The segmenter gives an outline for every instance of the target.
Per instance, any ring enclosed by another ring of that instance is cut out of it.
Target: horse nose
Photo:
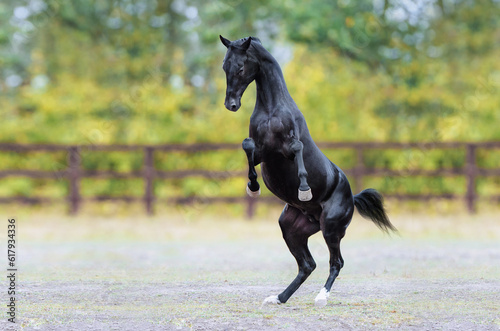
[[[234,112],[238,110],[239,109],[239,105],[236,99],[230,98],[232,99],[226,100],[225,105],[225,107],[229,110]]]

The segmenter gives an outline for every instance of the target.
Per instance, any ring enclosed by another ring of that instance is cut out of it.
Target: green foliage
[[[383,1],[314,1],[283,0],[270,3],[263,1],[132,0],[24,1],[0,3],[0,141],[27,143],[105,144],[150,144],[208,142],[239,142],[247,135],[249,118],[255,98],[254,85],[250,86],[242,99],[243,108],[236,114],[227,112],[223,106],[226,79],[220,67],[225,49],[218,40],[219,33],[232,40],[254,34],[282,63],[289,90],[305,116],[314,139],[321,141],[469,141],[500,140],[500,92],[500,46],[498,42],[500,5],[498,1],[439,1],[414,8],[399,2]],[[463,152],[409,151],[402,152],[367,153],[366,166],[419,167],[430,169],[463,166]],[[156,168],[165,170],[208,168],[223,171],[245,169],[244,153],[235,158],[233,153],[218,152],[199,155],[156,155]],[[157,182],[156,193],[167,197],[172,191],[189,196],[208,189],[212,195],[222,191],[240,194],[242,183],[229,181],[219,186],[196,179]],[[142,154],[88,153],[83,157],[83,167],[88,170],[138,171],[142,165]],[[0,162],[2,169],[16,168],[63,169],[66,163],[66,155],[36,155],[18,156],[2,152]],[[442,192],[451,192],[456,185],[445,181],[409,183],[382,179],[375,184],[388,191],[422,192],[441,187]],[[126,184],[100,180],[85,185],[86,195],[142,191],[142,184],[133,182]],[[4,195],[32,195],[42,183],[23,179],[3,182]],[[334,162],[347,169],[354,164],[352,151],[327,151]],[[500,163],[499,155],[486,156],[480,153],[478,161],[490,168]],[[68,188],[60,182],[55,190],[46,189],[58,196]],[[487,191],[498,190],[498,185],[488,186]]]

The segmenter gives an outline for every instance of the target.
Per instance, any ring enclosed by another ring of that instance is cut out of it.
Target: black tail
[[[360,215],[365,218],[370,219],[381,229],[386,232],[392,231],[397,232],[397,229],[393,226],[388,217],[385,211],[383,204],[383,198],[381,194],[374,189],[367,189],[354,196],[354,203]]]

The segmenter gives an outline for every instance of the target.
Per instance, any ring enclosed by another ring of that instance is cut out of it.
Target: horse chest
[[[257,145],[261,150],[270,151],[282,151],[283,147],[285,143],[290,137],[291,131],[281,118],[273,116],[269,118],[262,120],[250,126],[255,128],[253,137],[256,141]]]

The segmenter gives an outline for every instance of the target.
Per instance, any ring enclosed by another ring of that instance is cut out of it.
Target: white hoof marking
[[[298,193],[298,197],[300,201],[310,201],[312,198],[312,193],[311,189],[310,189],[306,191],[302,191],[299,189]]]
[[[249,196],[253,198],[260,196],[261,192],[260,187],[257,192],[256,190],[255,192],[250,190],[250,189],[247,184],[246,189],[246,191]]]
[[[315,305],[319,307],[321,307],[326,306],[328,297],[329,297],[329,292],[325,289],[327,288],[322,288],[318,294],[315,299]]]
[[[267,297],[263,302],[263,305],[270,305],[281,304],[281,303],[277,295]]]

